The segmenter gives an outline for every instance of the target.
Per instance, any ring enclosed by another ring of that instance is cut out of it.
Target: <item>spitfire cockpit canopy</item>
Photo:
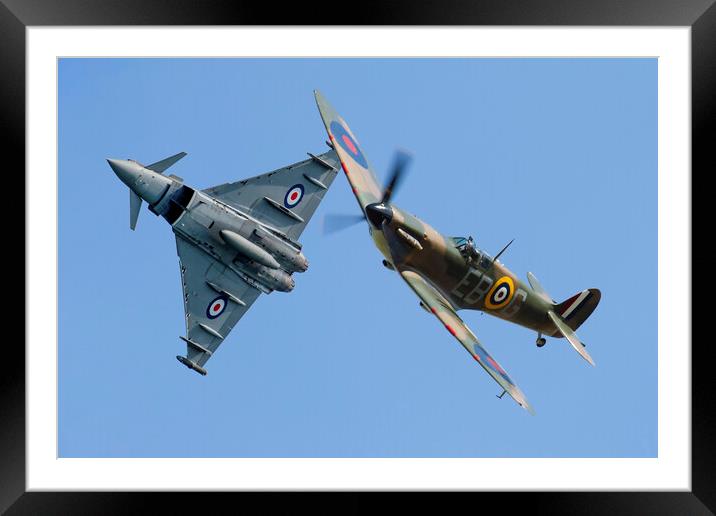
[[[451,239],[458,250],[467,262],[484,269],[488,268],[492,260],[492,258],[486,253],[477,249],[474,243],[474,239],[470,236],[466,237],[451,237]]]
[[[469,247],[474,248],[474,242],[473,237],[469,236],[467,237],[451,237],[452,240],[456,248],[461,251]]]

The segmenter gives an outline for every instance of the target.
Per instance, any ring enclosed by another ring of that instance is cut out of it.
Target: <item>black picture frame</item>
[[[350,12],[337,8],[337,2],[316,1],[275,4],[237,1],[161,0],[0,0],[0,85],[2,108],[2,157],[6,169],[18,183],[5,182],[5,187],[25,191],[23,175],[17,172],[25,169],[25,33],[27,26],[100,25],[466,25],[691,26],[692,61],[692,179],[715,170],[710,148],[716,143],[716,9],[713,0],[515,0],[483,1],[453,0],[358,2]],[[4,343],[13,345],[13,360],[5,364],[0,375],[0,510],[12,514],[79,514],[146,513],[149,499],[162,503],[163,512],[195,509],[204,511],[227,502],[227,497],[242,497],[241,508],[250,500],[266,508],[295,508],[296,504],[317,504],[317,495],[305,493],[277,495],[269,493],[189,494],[181,493],[25,493],[25,358],[15,344],[21,336],[5,336]],[[462,493],[452,496],[472,504],[477,496],[481,505],[489,501],[499,504],[500,510],[514,509],[525,504],[529,510],[554,514],[712,514],[716,509],[716,457],[714,452],[715,410],[711,399],[714,385],[708,354],[708,341],[693,339],[692,352],[692,488],[691,492],[485,493]],[[340,513],[366,511],[384,503],[385,495],[368,493],[342,493],[328,498]],[[409,497],[401,496],[402,511],[409,510],[404,504],[445,511],[445,496],[426,497],[423,493]],[[692,206],[707,205],[696,200],[708,193],[692,189]],[[709,270],[706,262],[692,261],[693,265],[704,265],[699,270]],[[6,321],[6,326],[25,327],[15,322]],[[660,344],[687,346],[690,342]],[[691,281],[690,273],[684,272],[684,281]],[[700,306],[693,302],[696,313]]]

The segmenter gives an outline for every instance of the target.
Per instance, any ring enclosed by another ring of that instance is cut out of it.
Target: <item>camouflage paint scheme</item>
[[[332,145],[366,219],[372,239],[385,258],[384,265],[397,272],[421,300],[420,305],[438,318],[447,330],[515,401],[529,411],[535,413],[524,395],[507,373],[487,351],[457,314],[460,309],[479,310],[538,332],[538,345],[544,345],[541,335],[566,337],[578,353],[593,365],[593,361],[573,332],[593,311],[600,299],[599,289],[588,289],[557,305],[545,292],[532,274],[528,275],[532,288],[521,281],[512,271],[464,238],[446,237],[426,223],[394,205],[383,201],[384,194],[355,137],[346,123],[320,93],[315,91],[316,101]]]

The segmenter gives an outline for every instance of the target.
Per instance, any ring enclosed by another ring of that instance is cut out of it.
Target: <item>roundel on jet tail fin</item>
[[[330,123],[330,133],[334,136],[334,140],[338,142],[342,149],[346,151],[353,159],[357,163],[364,168],[368,168],[367,160],[366,159],[357,143],[345,128],[343,125],[336,121]]]
[[[490,309],[496,310],[505,307],[511,300],[514,294],[514,281],[508,276],[503,276],[493,284],[485,299],[485,306]]]
[[[226,307],[228,298],[222,294],[211,301],[207,307],[206,314],[209,319],[214,319],[218,317],[222,314]]]
[[[304,193],[304,188],[302,184],[297,184],[288,189],[285,195],[284,202],[284,206],[287,208],[293,208],[298,205],[302,198]]]

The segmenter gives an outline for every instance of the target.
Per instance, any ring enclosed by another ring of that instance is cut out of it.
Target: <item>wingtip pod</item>
[[[207,371],[203,368],[194,362],[183,356],[177,355],[176,357],[178,361],[190,369],[195,371],[203,376],[207,376]]]

